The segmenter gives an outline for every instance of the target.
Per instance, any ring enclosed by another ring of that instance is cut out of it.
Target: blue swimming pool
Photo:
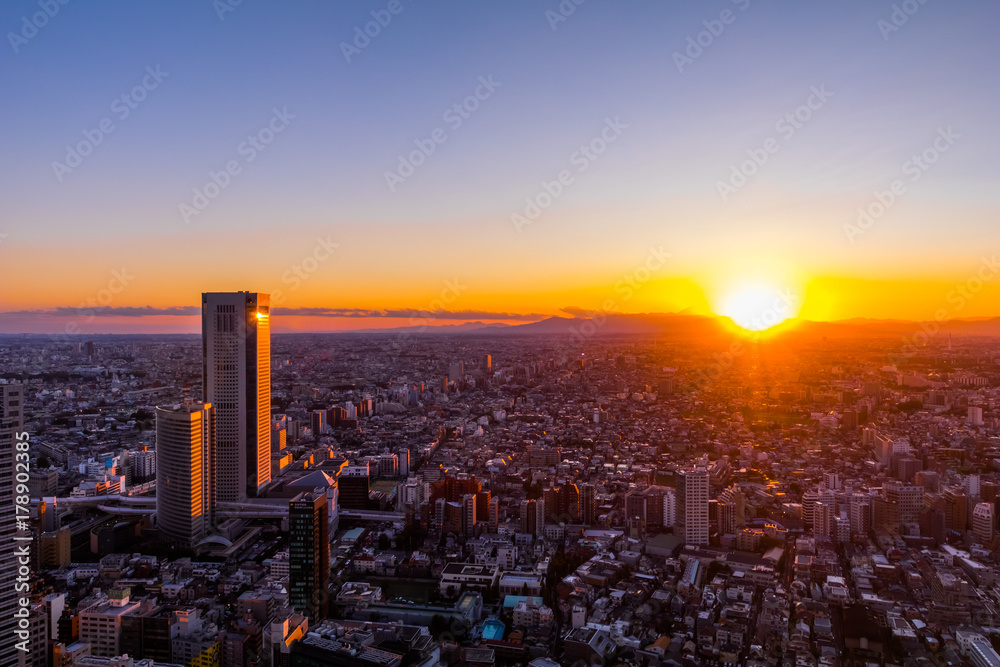
[[[495,619],[491,619],[484,622],[482,633],[482,638],[488,640],[494,639],[498,640],[503,638],[505,629],[505,625],[500,621]]]

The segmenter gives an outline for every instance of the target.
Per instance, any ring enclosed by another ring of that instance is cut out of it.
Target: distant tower
[[[156,506],[159,531],[163,540],[188,548],[193,547],[210,533],[213,507],[211,476],[211,459],[215,444],[216,414],[212,404],[188,404],[156,408],[156,432],[157,472]]]
[[[216,499],[221,502],[237,502],[256,495],[270,480],[270,320],[269,295],[249,292],[207,293],[202,295],[203,369],[204,401],[214,405],[217,413],[217,453],[213,458]]]
[[[487,354],[483,358],[483,368],[484,372],[488,374],[492,372],[492,360],[491,355]]]

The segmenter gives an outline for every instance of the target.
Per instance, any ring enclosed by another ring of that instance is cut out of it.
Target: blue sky
[[[412,280],[431,293],[444,275],[426,268],[445,263],[481,277],[481,302],[497,302],[512,270],[527,286],[571,274],[611,276],[635,264],[649,245],[668,244],[676,250],[672,277],[700,277],[729,262],[787,263],[811,252],[809,274],[930,278],[927,266],[960,273],[996,227],[998,61],[1000,5],[986,1],[928,0],[886,39],[877,22],[891,20],[894,2],[852,0],[844,2],[618,2],[587,0],[553,29],[549,12],[559,12],[560,2],[399,2],[400,12],[348,63],[342,48],[390,2],[243,2],[220,15],[221,0],[134,3],[69,1],[26,41],[10,37],[41,10],[38,2],[9,1],[0,6],[5,129],[0,142],[0,193],[5,205],[0,227],[0,279],[17,289],[0,297],[0,311],[75,304],[123,254],[136,253],[152,273],[126,297],[128,305],[187,305],[187,296],[169,294],[169,284],[211,258],[225,266],[202,276],[205,283],[245,269],[202,250],[191,266],[175,267],[169,255],[196,242],[240,238],[228,251],[277,275],[308,247],[282,254],[280,246],[324,232],[355,242],[353,251],[321,278],[325,286],[354,285],[360,271],[375,269],[382,287],[351,306],[382,306],[387,285]],[[908,157],[932,145],[939,127],[962,136],[874,229],[848,244],[842,226],[896,177]],[[622,135],[525,234],[514,233],[509,219],[611,118],[628,125]],[[807,101],[813,86],[824,86],[833,94],[729,202],[719,199],[718,184],[752,151],[777,134],[775,122]],[[187,225],[177,209],[232,159],[242,167],[229,186]],[[448,137],[394,192],[386,187],[385,172],[439,127]],[[116,126],[77,167],[58,181],[52,165],[106,117]],[[250,164],[239,151],[240,143],[266,126],[276,108],[295,116]],[[481,76],[500,84],[458,128],[449,128],[442,115],[475,91]],[[149,66],[169,74],[122,120],[112,110],[115,100],[142,82]],[[725,11],[731,22],[679,73],[674,57]],[[318,305],[318,280],[297,305]],[[521,310],[535,312],[547,302],[539,292]],[[26,265],[49,268],[29,281],[21,275]],[[77,296],[74,275],[92,281]],[[487,245],[489,258],[467,259]],[[506,310],[519,310],[513,290]],[[69,293],[60,304],[58,285]]]

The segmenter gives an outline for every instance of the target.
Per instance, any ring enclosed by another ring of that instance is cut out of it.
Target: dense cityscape
[[[1000,640],[996,501],[1000,487],[1000,374],[996,338],[937,336],[916,352],[900,355],[898,339],[739,334],[720,328],[717,337],[452,335],[404,332],[375,335],[271,334],[268,295],[241,292],[203,295],[203,336],[0,337],[0,436],[30,435],[30,520],[16,528],[31,534],[26,641],[31,650],[13,659],[36,667],[99,666],[528,665],[995,665]],[[7,623],[19,602],[4,598]]]

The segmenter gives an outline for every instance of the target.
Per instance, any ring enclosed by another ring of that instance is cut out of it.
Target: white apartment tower
[[[709,474],[707,468],[701,464],[692,469],[680,471],[677,478],[675,533],[681,536],[685,544],[704,545],[709,544]]]
[[[256,495],[270,480],[270,295],[250,292],[228,293],[206,293],[202,295],[203,365],[204,402],[213,404],[216,414],[216,451],[212,459],[216,501],[237,502]]]

